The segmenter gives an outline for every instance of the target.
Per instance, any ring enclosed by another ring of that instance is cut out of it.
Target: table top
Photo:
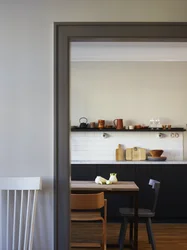
[[[71,181],[71,190],[74,191],[95,191],[124,191],[130,191],[135,192],[139,191],[139,187],[134,183],[136,182],[130,181],[120,181],[114,184],[110,184],[110,185],[105,184],[101,185],[102,184],[97,184],[93,181]]]

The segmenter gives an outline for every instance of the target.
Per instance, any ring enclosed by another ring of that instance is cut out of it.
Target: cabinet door
[[[131,205],[130,202],[131,197],[122,192],[115,193],[111,192],[112,193],[105,193],[105,197],[107,200],[107,216],[109,221],[120,221],[121,217],[119,213],[119,208],[122,207],[126,207]],[[110,175],[110,173],[117,173],[117,177],[118,181],[134,181],[135,177],[135,169],[134,165],[124,165],[118,164],[120,165],[103,165],[96,167],[98,168],[97,173],[101,176],[107,179],[109,179]]]
[[[71,167],[71,179],[74,180],[95,180],[96,174],[97,176],[96,171],[96,165],[89,165],[85,164],[87,165],[72,164]]]
[[[140,189],[139,192],[139,207],[144,208],[152,209],[154,198],[154,192],[151,187],[151,186],[148,185],[149,181],[149,179],[153,179],[157,180],[161,182],[162,180],[162,170],[163,168],[161,164],[155,165],[150,164],[148,165],[136,165],[135,180],[136,183]],[[162,210],[162,205],[159,199],[158,200],[156,212],[156,216],[154,217],[158,217],[161,216]]]
[[[110,173],[117,173],[117,177],[118,181],[134,181],[135,177],[135,169],[134,165],[124,165],[121,164],[117,165],[102,165],[97,167],[97,169],[98,175],[99,175],[107,179],[109,179],[110,175]]]
[[[162,201],[163,213],[163,217],[166,218],[173,218],[171,219],[180,218],[187,218],[187,197],[186,199],[187,184],[186,180],[187,174],[187,166],[185,165],[165,165],[163,168],[163,179],[161,185],[162,194],[163,198]]]

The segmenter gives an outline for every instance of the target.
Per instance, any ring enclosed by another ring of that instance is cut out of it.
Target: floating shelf
[[[74,132],[103,132],[107,131],[116,132],[174,132],[172,131],[177,132],[183,132],[187,130],[183,128],[175,127],[177,128],[165,129],[160,128],[158,129],[146,129],[148,128],[144,129],[140,129],[126,130],[127,129],[118,130],[114,128],[106,128],[102,129],[94,128],[71,128],[71,131]]]

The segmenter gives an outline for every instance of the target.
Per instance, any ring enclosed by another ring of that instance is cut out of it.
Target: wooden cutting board
[[[131,161],[131,160],[133,161],[137,161],[146,160],[146,149],[138,147],[133,147],[135,148],[127,148],[126,151],[126,160]]]
[[[122,145],[119,144],[117,149],[116,150],[116,161],[124,161],[125,159],[125,151],[122,146]]]

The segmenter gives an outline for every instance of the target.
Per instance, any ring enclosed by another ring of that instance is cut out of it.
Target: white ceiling
[[[75,62],[78,61],[187,61],[187,42],[71,42],[71,61]]]

